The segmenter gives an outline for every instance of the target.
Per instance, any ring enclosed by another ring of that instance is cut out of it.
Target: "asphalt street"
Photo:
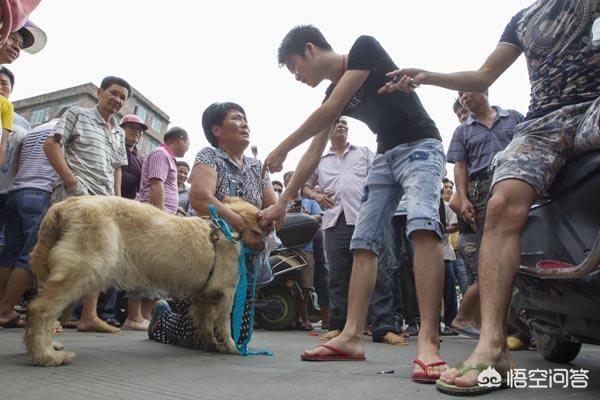
[[[447,399],[452,397],[438,393],[433,386],[412,383],[410,379],[411,365],[416,346],[415,338],[410,338],[408,346],[398,347],[370,342],[370,338],[365,337],[367,362],[302,363],[299,358],[301,352],[320,343],[318,338],[299,331],[275,332],[256,331],[251,348],[272,350],[274,357],[225,355],[195,351],[149,341],[143,332],[127,332],[114,335],[83,333],[68,330],[54,339],[61,341],[67,350],[76,351],[77,355],[72,365],[53,368],[41,368],[28,365],[22,342],[23,330],[19,329],[0,330],[0,399],[139,399],[143,400],[166,399],[286,399]],[[564,399],[600,399],[600,346],[584,346],[579,356],[568,368],[589,370],[588,389],[508,389],[485,395],[485,399]],[[442,354],[450,364],[457,363],[473,348],[475,341],[464,337],[446,337],[442,345]],[[565,366],[544,361],[534,350],[514,354],[520,368],[535,369],[564,368]],[[394,370],[388,374],[377,373]]]

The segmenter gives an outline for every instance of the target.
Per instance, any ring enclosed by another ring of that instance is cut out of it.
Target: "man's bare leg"
[[[18,268],[12,269],[6,268],[2,268],[12,272],[9,276],[6,283],[4,292],[0,297],[0,324],[4,324],[17,316],[16,312],[14,311],[14,307],[18,302],[27,289],[31,288],[33,283],[33,274],[27,270]]]
[[[464,295],[456,317],[452,322],[452,327],[463,328],[470,325],[478,329],[480,328],[480,314],[479,291],[479,284],[477,281],[467,289]]]
[[[13,270],[13,268],[6,267],[2,266],[1,268],[0,266],[0,298],[2,298],[7,286],[7,283]]]
[[[77,331],[83,331],[98,332],[115,333],[120,331],[120,329],[113,327],[98,317],[97,312],[97,305],[99,294],[100,293],[97,291],[87,295],[83,299],[83,305],[80,319],[77,323]]]
[[[492,198],[488,202],[485,227],[479,258],[479,272],[481,315],[482,322],[480,340],[470,357],[465,361],[465,365],[481,362],[489,364],[502,374],[506,371],[514,367],[514,362],[506,345],[506,331],[507,313],[512,291],[513,281],[520,263],[521,241],[521,234],[526,222],[530,207],[536,198],[536,192],[530,185],[521,180],[511,179],[502,181],[494,186]],[[459,378],[457,369],[450,369],[442,375],[442,380],[447,383],[470,387],[477,384],[478,371],[471,371]]]
[[[431,231],[420,230],[412,232],[411,237],[415,250],[414,261],[415,282],[421,321],[421,326],[418,336],[417,358],[427,364],[440,361],[439,350],[439,317],[441,308],[444,279],[444,268],[442,247],[439,238]],[[443,365],[429,368],[428,373],[442,372],[448,366]],[[414,365],[414,372],[423,371],[420,366]]]
[[[149,320],[151,319],[152,310],[158,301],[158,299],[150,299],[144,298],[143,300],[142,298],[141,309],[142,315],[144,319]]]
[[[355,250],[354,253],[353,265],[350,282],[348,300],[348,312],[346,322],[343,330],[339,335],[326,343],[350,354],[361,354],[364,352],[363,341],[363,331],[367,317],[369,305],[369,300],[374,288],[377,276],[377,270],[378,258],[376,254],[367,250]],[[326,355],[331,354],[330,350],[320,347],[312,351],[305,352],[306,355]]]

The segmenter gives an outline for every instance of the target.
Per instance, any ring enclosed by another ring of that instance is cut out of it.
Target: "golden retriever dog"
[[[54,366],[69,364],[75,353],[55,350],[49,331],[54,321],[75,302],[85,294],[116,284],[119,288],[159,288],[177,296],[191,298],[193,319],[198,330],[201,343],[207,350],[228,353],[238,353],[231,336],[230,317],[234,295],[239,276],[238,268],[240,249],[239,243],[228,240],[220,230],[212,230],[210,221],[197,217],[185,218],[168,214],[150,205],[117,197],[88,196],[70,198],[51,207],[41,224],[37,244],[31,254],[33,272],[41,287],[39,295],[29,306],[26,331],[24,341],[33,365]],[[237,197],[225,201],[232,209],[243,217],[251,229],[262,232],[256,218],[257,208]]]

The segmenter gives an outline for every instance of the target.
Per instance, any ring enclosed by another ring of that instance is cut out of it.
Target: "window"
[[[30,117],[30,122],[32,126],[38,125],[42,123],[46,120],[46,109],[44,108],[42,109],[33,110]]]
[[[58,114],[61,110],[70,108],[76,104],[72,101],[68,101],[59,105],[56,109],[56,113]]]
[[[140,117],[144,122],[147,120],[148,115],[148,111],[144,106],[137,104],[139,105],[136,105],[134,113]]]
[[[151,126],[156,132],[161,133],[162,127],[162,122],[155,116],[154,115],[153,120]]]
[[[159,142],[151,136],[147,134],[145,134],[144,137],[144,141],[147,151],[146,149],[147,154],[149,152],[156,147],[160,145],[160,142]]]

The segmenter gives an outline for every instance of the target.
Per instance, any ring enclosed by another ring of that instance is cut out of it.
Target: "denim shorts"
[[[50,193],[39,189],[22,189],[8,193],[6,205],[6,213],[5,234],[6,240],[4,248],[0,256],[0,266],[5,267],[26,269],[31,270],[29,262],[29,255],[37,242],[38,231],[42,220],[48,210],[50,203]]]
[[[351,250],[362,249],[371,251],[379,255],[385,243],[385,231],[403,194],[407,195],[407,232],[409,236],[416,230],[434,231],[441,240],[444,233],[439,217],[439,212],[442,178],[444,174],[445,156],[441,141],[434,139],[425,139],[419,141],[399,145],[385,153],[376,155],[368,175],[355,229],[350,246]]]

